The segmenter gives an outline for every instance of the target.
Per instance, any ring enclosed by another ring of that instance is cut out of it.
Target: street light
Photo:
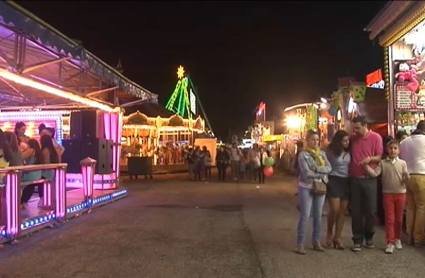
[[[322,103],[327,103],[327,99],[322,97],[320,99]]]

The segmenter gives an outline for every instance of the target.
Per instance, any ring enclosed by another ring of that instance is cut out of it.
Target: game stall
[[[380,44],[384,49],[384,56],[383,79],[388,108],[388,130],[390,135],[394,135],[399,130],[404,130],[408,133],[412,132],[419,121],[424,119],[425,105],[425,2],[421,1],[389,1],[379,14],[373,19],[365,29],[365,31],[370,32],[369,36],[371,40],[378,38]]]

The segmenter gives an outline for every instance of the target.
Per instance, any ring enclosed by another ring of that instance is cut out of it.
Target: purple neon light
[[[43,184],[44,195],[42,200],[43,204],[43,206],[48,207],[50,207],[52,204],[52,191],[51,184],[46,182],[46,183]]]
[[[105,136],[107,140],[113,140],[111,134],[111,117],[110,113],[105,113],[103,114],[104,118],[104,124]]]
[[[69,116],[69,111],[19,111],[3,112],[3,110],[0,114],[0,122],[15,122],[24,121],[22,122],[29,121],[41,121],[46,120],[55,121],[56,125],[56,141],[61,145],[63,137],[62,130],[62,116],[68,114]]]
[[[56,169],[55,174],[55,180],[56,210],[56,217],[60,219],[64,217],[66,212],[66,196],[65,173],[64,169]]]
[[[7,173],[6,178],[6,207],[7,223],[6,232],[8,236],[17,235],[19,230],[18,218],[18,197],[19,179],[17,173],[12,171]]]
[[[94,175],[93,166],[91,165],[84,165],[80,168],[82,169],[83,187],[84,197],[89,198],[91,198],[93,195],[93,189]]]

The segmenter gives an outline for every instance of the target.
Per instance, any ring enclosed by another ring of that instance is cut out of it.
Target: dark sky
[[[326,96],[336,89],[337,77],[352,75],[363,80],[365,74],[381,67],[382,51],[378,44],[368,40],[368,34],[362,30],[385,4],[385,1],[269,1],[255,2],[233,1],[199,2],[183,1],[177,2],[143,1],[16,1],[20,4],[71,38],[83,41],[83,47],[114,67],[120,57],[124,68],[124,74],[142,86],[159,95],[160,105],[164,104],[172,92],[177,81],[176,70],[180,63],[189,71],[216,134],[226,137],[230,128],[241,131],[251,123],[254,108],[258,102],[263,101],[267,103],[267,118],[282,118],[282,111],[286,106],[306,101],[316,101],[322,96]]]

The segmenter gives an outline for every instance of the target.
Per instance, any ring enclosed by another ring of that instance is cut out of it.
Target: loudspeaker
[[[64,140],[63,139],[62,144],[65,149],[64,153],[63,154],[61,160],[62,163],[66,163],[68,164],[67,169],[67,173],[81,173],[80,161],[82,160],[80,153],[81,153],[80,148],[81,144],[80,140],[72,139],[67,139],[69,140]]]
[[[97,110],[83,110],[79,111],[71,112],[70,119],[70,139],[92,139],[96,138],[103,139],[105,138],[104,132],[104,128],[103,115],[101,111]]]
[[[105,169],[111,173],[113,173],[113,141],[111,140],[106,140],[106,165],[107,169]]]
[[[80,145],[81,154],[80,152],[82,158],[90,157],[96,160],[95,174],[112,174],[112,152],[108,150],[108,140],[102,139],[86,139],[81,141],[81,147]],[[109,146],[111,145],[109,142]]]

